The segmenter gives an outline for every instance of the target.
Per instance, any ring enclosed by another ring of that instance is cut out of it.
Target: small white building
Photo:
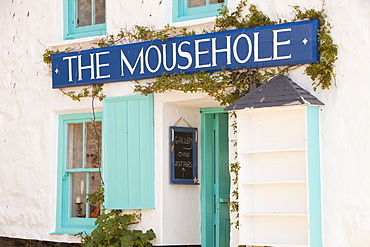
[[[268,26],[239,33],[231,30],[220,33],[201,34],[203,29],[212,30],[221,3],[234,12],[239,0],[194,0],[122,1],[87,0],[35,1],[5,0],[0,2],[0,92],[1,96],[0,113],[0,245],[23,240],[36,244],[42,241],[60,243],[77,243],[81,240],[73,235],[83,231],[91,232],[101,208],[86,201],[86,195],[97,190],[102,179],[105,185],[105,208],[142,214],[141,221],[132,227],[144,230],[153,229],[157,236],[152,242],[154,246],[176,246],[235,247],[239,245],[263,247],[329,247],[368,246],[370,241],[370,154],[367,150],[370,118],[369,102],[370,80],[367,72],[370,62],[370,1],[319,0],[305,1],[286,0],[248,1],[274,20],[291,19],[294,14],[293,5],[305,9],[324,9],[332,26],[331,34],[338,47],[338,59],[335,64],[335,76],[329,89],[314,89],[311,80],[304,72],[304,66],[274,78],[229,106],[223,105],[205,93],[173,91],[143,95],[133,91],[137,80],[141,86],[152,82],[164,71],[194,73],[203,69],[215,72],[222,67],[219,57],[224,58],[226,69],[251,68],[234,66],[234,62],[241,64],[249,62],[291,66],[290,47],[296,46],[289,36],[300,24],[284,24],[276,27]],[[170,42],[160,40],[95,49],[99,40],[117,34],[121,29],[132,30],[135,25],[148,26],[160,30],[168,24],[179,29],[195,30],[198,34],[190,37],[179,37]],[[232,199],[234,173],[229,173],[229,164],[233,162],[236,151],[240,166],[238,187],[239,197],[239,218],[230,210],[229,203]],[[103,82],[104,101],[88,97],[75,102],[63,92],[76,91]],[[52,67],[42,62],[45,49],[66,52],[53,56]],[[258,48],[263,38],[271,47],[269,56]],[[271,90],[277,84],[289,90],[279,95],[276,88]],[[312,31],[318,22],[309,22],[308,32]],[[237,134],[231,126],[233,120],[237,125]],[[312,34],[307,45],[318,36]],[[215,60],[203,60],[210,54]],[[229,118],[234,110],[237,118]],[[238,144],[235,148],[232,141],[238,139]],[[310,49],[313,57],[318,51]],[[264,30],[272,35],[264,37]],[[306,54],[303,47],[298,54]],[[170,56],[165,49],[173,49]],[[240,228],[234,227],[238,220]]]

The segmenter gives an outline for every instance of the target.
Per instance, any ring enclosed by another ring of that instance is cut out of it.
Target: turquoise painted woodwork
[[[319,106],[306,106],[306,126],[307,148],[308,183],[309,215],[309,225],[310,237],[309,242],[311,247],[322,247],[322,224],[321,201],[321,183],[320,154],[320,139],[319,116]]]
[[[144,96],[142,95],[129,96],[109,98],[104,99],[103,126],[103,157],[105,192],[105,207],[108,209],[147,209],[154,208],[154,166],[153,111],[153,95]]]
[[[206,109],[202,109],[202,145],[202,172],[201,187],[202,219],[202,246],[209,246],[220,247],[229,246],[230,238],[230,215],[228,203],[230,199],[230,183],[228,142],[228,114],[221,108],[210,108]]]
[[[214,238],[214,231],[213,216],[214,204],[213,193],[208,193],[213,191],[213,180],[204,174],[214,174],[213,166],[208,165],[207,167],[205,164],[208,163],[214,164],[214,157],[213,152],[208,152],[213,146],[209,147],[209,143],[213,143],[213,138],[212,131],[206,131],[213,118],[213,114],[207,114],[203,110],[201,118],[201,155],[202,159],[201,172],[201,222],[201,240],[202,246],[213,246]]]
[[[105,35],[106,33],[106,23],[100,24],[95,24],[87,26],[80,27],[76,27],[75,25],[76,15],[76,0],[64,0],[63,5],[63,10],[64,16],[63,14],[64,22],[64,38],[65,40],[72,39],[88,37]],[[92,8],[92,17],[94,17],[94,8]],[[94,6],[94,0],[92,0],[92,6]]]
[[[221,6],[221,3],[209,4],[209,0],[206,0],[206,5],[202,6],[194,7],[191,8],[187,7],[187,1],[189,0],[174,0],[172,1],[173,7],[173,22],[176,22],[190,20],[203,18],[215,16],[218,14],[218,10]],[[225,1],[224,5],[226,5],[228,1]]]
[[[95,227],[95,218],[74,218],[70,217],[72,208],[70,207],[71,203],[71,183],[70,179],[71,173],[66,168],[67,146],[67,138],[68,124],[73,123],[91,122],[94,116],[90,113],[80,113],[76,114],[68,114],[59,116],[58,133],[58,160],[57,183],[57,201],[56,224],[56,230],[51,234],[76,234],[80,232],[85,232],[89,235]],[[81,168],[77,169],[73,169],[73,172],[97,172],[98,168],[90,169]],[[95,112],[96,121],[102,121],[102,112]],[[88,184],[86,186],[88,189]]]

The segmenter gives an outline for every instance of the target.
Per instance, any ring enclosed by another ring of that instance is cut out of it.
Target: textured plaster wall
[[[322,160],[323,212],[324,246],[367,246],[370,242],[370,182],[369,178],[370,172],[370,154],[368,150],[368,143],[369,131],[368,124],[370,120],[369,101],[368,93],[370,89],[370,80],[368,74],[370,62],[369,56],[370,52],[370,2],[361,0],[349,3],[345,1],[333,1],[328,10],[329,14],[332,13],[333,35],[339,46],[339,57],[336,69],[337,77],[335,84],[330,91],[321,93],[321,98],[326,105],[322,112]]]
[[[0,235],[11,237],[63,240],[70,241],[69,237],[50,236],[49,233],[53,231],[55,204],[56,151],[55,147],[57,120],[53,107],[63,103],[59,92],[50,89],[50,79],[47,75],[48,71],[42,61],[42,54],[45,48],[44,44],[51,41],[55,21],[53,17],[54,1],[41,1],[37,3],[30,1],[9,1],[0,2],[0,30],[1,34],[0,43],[0,93],[1,97],[0,112],[0,199]]]
[[[88,99],[81,102],[74,102],[56,90],[51,89],[50,71],[42,61],[42,55],[47,45],[56,48],[83,46],[86,50],[92,45],[84,39],[76,41],[63,41],[62,1],[41,0],[37,1],[3,0],[0,4],[0,91],[1,98],[0,111],[0,236],[59,241],[78,241],[74,237],[63,235],[49,235],[54,229],[57,156],[57,116],[61,114],[91,111],[91,103]],[[369,100],[370,82],[368,71],[370,64],[370,2],[366,0],[355,0],[350,2],[342,0],[326,0],[324,4],[333,27],[332,33],[335,41],[339,46],[339,59],[336,65],[337,77],[330,89],[313,91],[310,80],[301,69],[288,74],[293,80],[325,102],[321,115],[323,241],[325,247],[350,246],[367,246],[370,241],[370,153],[368,149],[368,127],[370,120]],[[168,186],[168,126],[184,116],[193,125],[199,127],[199,108],[217,106],[203,95],[186,95],[173,92],[155,96],[156,196],[156,210],[143,210],[143,221],[139,226],[144,229],[153,228],[157,234],[156,244],[200,244],[200,221],[186,222],[187,215],[192,214],[196,218],[200,218],[199,197],[199,187]],[[171,0],[153,1],[107,1],[107,25],[109,34],[116,33],[122,27],[130,28],[136,24],[160,27],[171,21]],[[249,0],[273,18],[279,17],[288,19],[293,13],[291,6],[298,5],[308,8],[320,9],[324,2],[317,0],[310,1],[288,0],[269,0],[263,1]],[[132,94],[133,82],[106,84],[105,91],[108,97]],[[179,27],[189,25],[198,30],[209,25],[211,18],[204,21],[192,21],[175,24]],[[237,246],[237,233],[233,231],[232,246]],[[177,208],[185,212],[180,218],[174,217]],[[233,9],[239,1],[229,0],[229,6]],[[182,203],[185,198],[190,199],[191,208]],[[102,105],[97,102],[97,110],[102,110]]]

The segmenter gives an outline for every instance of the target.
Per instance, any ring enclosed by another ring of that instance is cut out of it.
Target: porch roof
[[[235,102],[224,109],[225,111],[238,110],[249,108],[254,108],[273,107],[280,106],[303,105],[324,105],[323,103],[307,91],[298,85],[285,75],[280,74],[254,90],[244,96]]]

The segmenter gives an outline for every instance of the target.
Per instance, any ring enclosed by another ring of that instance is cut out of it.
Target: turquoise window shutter
[[[103,124],[103,159],[105,191],[105,207],[108,209],[147,209],[154,208],[154,161],[153,118],[153,96],[134,95],[134,96],[117,97],[104,99]]]

